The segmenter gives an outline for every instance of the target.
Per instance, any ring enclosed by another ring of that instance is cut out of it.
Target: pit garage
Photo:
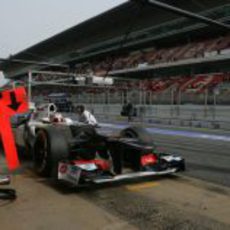
[[[1,89],[0,109],[5,96],[14,110],[20,109],[19,100],[15,92],[22,87],[27,94],[20,98],[28,103],[27,111],[11,117],[11,126],[21,166],[15,170],[9,171],[9,160],[6,152],[7,144],[3,141],[0,158],[0,222],[2,229],[137,229],[229,229],[230,197],[230,166],[229,75],[229,26],[230,6],[227,0],[202,2],[166,1],[148,1],[156,4],[151,5],[145,1],[129,1],[100,15],[31,47],[5,60],[1,60],[0,67],[10,82]],[[80,119],[79,109],[83,107],[96,121]],[[6,132],[1,129],[2,141]],[[45,59],[35,59],[36,55]]]

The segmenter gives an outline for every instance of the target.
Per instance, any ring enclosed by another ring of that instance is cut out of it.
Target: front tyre
[[[36,137],[35,142],[33,148],[33,152],[34,168],[37,173],[42,176],[47,177],[51,176],[51,174],[55,176],[56,178],[58,170],[58,165],[59,161],[63,160],[68,158],[68,146],[67,142],[65,138],[58,129],[50,128],[48,129],[42,129],[38,131]]]

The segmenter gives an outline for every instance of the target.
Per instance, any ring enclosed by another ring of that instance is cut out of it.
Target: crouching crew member
[[[79,122],[95,126],[99,125],[98,124],[98,123],[96,119],[92,113],[85,109],[84,105],[78,105],[76,108],[76,112],[78,116],[78,120]]]

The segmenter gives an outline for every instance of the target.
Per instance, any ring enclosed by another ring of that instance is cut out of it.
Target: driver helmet
[[[61,113],[52,113],[50,116],[50,121],[53,123],[57,123],[64,122],[64,118]]]

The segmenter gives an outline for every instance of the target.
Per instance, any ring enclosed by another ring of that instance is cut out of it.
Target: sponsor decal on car
[[[78,167],[74,165],[70,165],[66,163],[61,163],[63,162],[59,163],[58,172],[58,178],[59,180],[63,180],[74,184],[76,185],[78,184],[81,173],[81,169]]]
[[[67,172],[68,168],[66,164],[61,164],[59,168],[59,172],[63,174],[65,174]]]

